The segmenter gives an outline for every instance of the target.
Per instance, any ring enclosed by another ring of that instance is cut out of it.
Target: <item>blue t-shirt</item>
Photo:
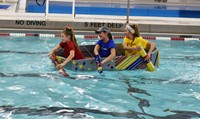
[[[115,44],[113,40],[110,40],[106,43],[105,43],[101,40],[100,40],[96,43],[100,45],[99,55],[102,57],[107,57],[111,54],[111,50],[110,52],[111,48],[116,48]]]

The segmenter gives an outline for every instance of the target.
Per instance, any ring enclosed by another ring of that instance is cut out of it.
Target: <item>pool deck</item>
[[[45,30],[52,31],[56,30],[58,31],[62,30],[65,26],[69,25],[73,27],[75,30],[88,31],[93,31],[100,27],[104,25],[108,26],[111,30],[111,31],[118,32],[123,32],[125,26],[127,21],[127,17],[125,16],[120,16],[98,15],[79,15],[79,14],[74,17],[73,15],[55,14],[50,14],[47,16],[43,13],[26,13],[25,10],[26,8],[24,7],[26,3],[22,0],[17,1],[19,0],[10,1],[9,0],[5,3],[0,2],[0,6],[2,4],[8,4],[11,6],[7,9],[0,9],[0,28],[1,33],[7,31],[4,29],[14,29],[28,31],[30,31],[25,29],[35,29],[35,31],[41,31]],[[186,34],[194,34],[199,35],[200,33],[200,19],[198,18],[184,18],[162,17],[146,17],[130,16],[129,19],[129,23],[134,23],[139,24],[139,27],[141,32],[150,33],[165,33]]]

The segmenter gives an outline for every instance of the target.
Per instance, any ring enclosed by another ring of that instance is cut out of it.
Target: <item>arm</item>
[[[61,49],[60,45],[57,45],[49,54],[49,58],[52,60],[54,60],[55,56],[55,53],[60,47]]]
[[[63,63],[57,65],[58,70],[59,69],[65,66],[68,62],[72,60],[75,55],[75,51],[73,49],[72,51],[71,49],[70,54]]]
[[[123,44],[124,51],[125,50],[133,51],[131,50],[139,51],[140,49],[141,48],[134,46],[136,47],[130,47],[126,45],[128,44],[124,43]]]
[[[155,43],[151,42],[149,42],[147,43],[151,46],[150,47],[149,51],[150,52],[146,53],[150,55],[153,51],[155,47]]]
[[[102,66],[101,62],[100,57],[98,52],[100,48],[100,45],[98,44],[96,44],[94,50],[95,57],[95,61],[97,66],[97,70],[102,76],[103,72]]]
[[[111,48],[111,54],[101,62],[101,64],[105,64],[104,63],[109,61],[113,59],[116,55],[116,51],[115,48]]]
[[[94,50],[94,54],[96,55],[100,54],[98,52],[100,48],[100,45],[98,44],[96,44]]]
[[[61,48],[59,44],[48,54],[53,54],[60,48]]]
[[[148,42],[148,45],[150,45],[150,48],[147,54],[147,55],[144,60],[146,60],[150,59],[151,55],[151,54],[153,51],[155,47],[155,44],[152,42]]]

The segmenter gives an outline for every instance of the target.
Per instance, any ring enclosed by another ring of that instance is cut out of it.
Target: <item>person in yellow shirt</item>
[[[138,27],[138,25],[134,24],[132,25],[126,25],[124,32],[125,36],[123,43],[123,46],[125,50],[125,54],[126,56],[135,55],[139,54],[139,51],[142,49],[136,45],[138,44],[141,44],[142,48],[146,51],[147,54],[144,60],[146,60],[150,59],[152,51],[156,48],[154,43],[142,38],[140,35]]]

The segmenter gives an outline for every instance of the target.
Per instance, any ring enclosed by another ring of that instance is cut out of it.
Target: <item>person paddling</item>
[[[75,60],[84,59],[84,56],[79,47],[76,39],[75,36],[73,28],[69,26],[67,26],[66,29],[63,30],[61,34],[61,39],[62,41],[54,48],[53,49],[49,54],[49,57],[52,61],[56,67],[59,71],[60,72],[65,76],[67,77],[69,76],[66,72],[63,67],[69,62],[72,60]],[[55,55],[56,51],[57,51],[61,48],[65,49],[64,50],[64,56],[66,59],[62,62],[58,62],[57,56]]]

